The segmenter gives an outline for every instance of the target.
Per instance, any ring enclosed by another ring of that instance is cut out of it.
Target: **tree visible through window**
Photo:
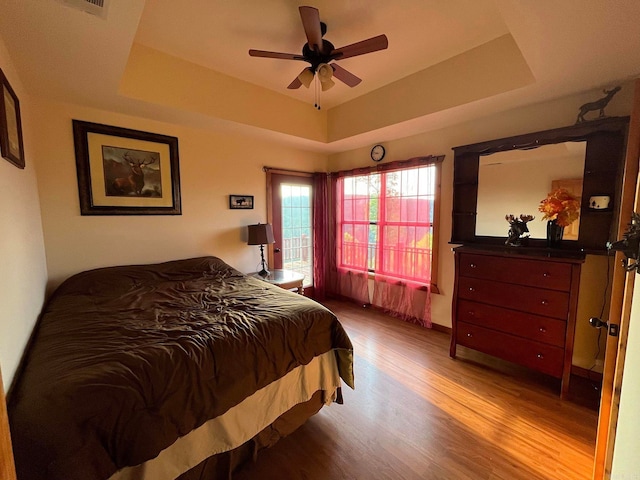
[[[360,270],[364,268],[378,275],[430,285],[432,278],[434,220],[434,206],[436,199],[436,175],[439,164],[341,177],[337,181],[338,235],[338,264],[339,268]]]

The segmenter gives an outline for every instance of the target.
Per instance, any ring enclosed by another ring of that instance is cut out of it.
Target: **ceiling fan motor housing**
[[[310,63],[314,71],[317,71],[318,65],[325,63],[329,63],[333,58],[330,54],[335,48],[333,44],[330,41],[323,39],[323,46],[320,52],[317,52],[311,49],[308,43],[304,45],[302,50],[302,54],[305,60]]]

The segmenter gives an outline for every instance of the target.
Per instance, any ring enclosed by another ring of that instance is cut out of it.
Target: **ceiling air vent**
[[[86,12],[104,19],[107,17],[107,12],[110,0],[57,0],[58,2],[80,11]]]

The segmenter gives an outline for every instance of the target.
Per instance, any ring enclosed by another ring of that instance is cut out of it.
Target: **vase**
[[[557,224],[555,220],[549,220],[547,223],[547,248],[559,248],[560,246],[563,235],[564,227]]]

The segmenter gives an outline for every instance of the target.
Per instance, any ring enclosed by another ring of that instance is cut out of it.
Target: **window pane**
[[[304,286],[312,286],[312,278],[313,263],[312,228],[311,221],[312,217],[311,186],[301,185],[281,184],[282,210],[282,228],[283,242],[282,249],[283,269],[296,271],[305,275]]]
[[[431,274],[433,204],[435,196],[435,166],[428,166],[345,178],[342,184],[343,232],[343,256],[341,264],[345,266],[352,265],[356,268],[362,266],[361,261],[366,260],[366,267],[378,273],[402,279],[414,280],[426,283],[430,282]]]

